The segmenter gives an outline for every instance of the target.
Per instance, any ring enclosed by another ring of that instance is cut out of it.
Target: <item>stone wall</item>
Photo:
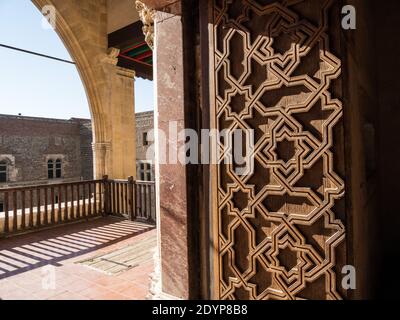
[[[62,120],[0,115],[0,156],[11,161],[9,172],[9,181],[7,185],[38,183],[44,183],[48,180],[47,163],[48,159],[62,159],[62,179],[57,179],[58,182],[72,180],[93,179],[93,165],[90,165],[92,159],[87,159],[93,156],[86,153],[87,146],[81,145],[81,142],[88,142],[88,135],[81,136],[81,131],[87,131],[87,125],[91,120],[82,120],[78,122],[74,120]],[[83,158],[86,157],[90,167],[85,164],[82,168]],[[81,153],[85,150],[85,154]]]
[[[72,118],[74,119],[70,119],[75,122],[79,125],[80,137],[80,144],[81,164],[80,162],[81,168],[81,175],[84,180],[88,180],[93,179],[93,150],[92,145],[93,141],[92,128],[91,121],[86,119],[78,119]]]
[[[154,135],[153,131],[154,127],[154,112],[145,112],[141,113],[136,113],[136,152],[137,180],[149,180],[154,181],[155,177],[154,154],[154,149],[150,149],[154,142]],[[150,171],[151,175],[150,180],[147,172]],[[141,170],[144,165],[146,169],[147,167],[146,171]]]
[[[51,158],[59,158],[63,160],[63,179],[57,181],[82,180],[93,180],[93,144],[92,124],[91,120],[74,118],[67,120],[0,115],[0,160],[5,160],[10,164],[9,177],[9,184],[16,185],[38,183],[47,183],[47,161]],[[143,144],[144,133],[148,133],[149,138],[154,125],[153,112],[145,112],[136,114],[137,161],[143,161],[154,162],[154,155],[149,159],[145,158],[152,141],[147,145]],[[154,166],[152,166],[152,177],[154,177]],[[134,131],[130,135],[135,136]]]
[[[141,113],[136,113],[136,143],[137,147],[136,149],[137,155],[137,160],[143,160],[154,161],[154,154],[149,158],[147,154],[149,147],[152,143],[151,141],[146,145],[144,138],[145,133],[147,133],[148,139],[151,139],[151,132],[154,128],[154,112],[145,112]]]

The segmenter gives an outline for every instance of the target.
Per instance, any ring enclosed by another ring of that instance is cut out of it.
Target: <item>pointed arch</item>
[[[88,38],[87,29],[77,23],[67,22],[66,15],[71,16],[77,16],[78,12],[72,12],[76,10],[73,6],[57,5],[59,1],[47,0],[31,0],[34,5],[42,12],[42,8],[46,6],[52,6],[56,8],[56,27],[55,31],[62,41],[75,63],[86,93],[92,118],[93,132],[95,141],[105,141],[105,127],[102,107],[101,102],[101,95],[96,85],[98,77],[96,76],[96,72],[93,68],[93,62],[89,59],[91,58],[88,54],[88,50],[83,47],[83,43],[88,44],[84,38]],[[77,32],[73,31],[74,28],[80,30]]]
[[[86,92],[92,117],[94,141],[93,145],[94,153],[94,169],[96,178],[99,179],[106,175],[112,178],[122,179],[136,175],[135,161],[136,157],[136,140],[134,135],[124,134],[128,132],[134,132],[135,125],[134,106],[134,71],[122,68],[117,66],[119,50],[114,48],[108,48],[107,20],[108,9],[106,0],[93,1],[63,0],[31,0],[40,11],[46,6],[52,6],[56,9],[55,14],[56,31],[75,62]],[[131,7],[134,11],[134,2]]]

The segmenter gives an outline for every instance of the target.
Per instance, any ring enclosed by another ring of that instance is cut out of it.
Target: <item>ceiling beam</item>
[[[118,59],[118,66],[130,69],[135,71],[137,76],[150,80],[153,80],[153,66],[139,59],[133,58],[128,55],[129,51],[133,50],[143,45],[147,45],[145,42],[145,37],[142,29],[143,25],[141,21],[138,21],[127,26],[108,35],[108,48],[116,48],[120,49],[121,53]],[[151,53],[148,57],[152,55]]]

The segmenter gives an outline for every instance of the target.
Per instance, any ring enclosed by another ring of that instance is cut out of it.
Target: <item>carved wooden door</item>
[[[210,0],[211,36],[210,44],[211,70],[211,123],[215,129],[253,129],[255,136],[254,173],[243,176],[237,175],[233,166],[222,162],[213,168],[213,238],[215,251],[213,255],[215,298],[222,299],[339,299],[347,297],[341,286],[341,269],[346,263],[345,194],[343,119],[340,38],[340,19],[339,0]],[[227,148],[222,139],[218,142],[221,149]]]

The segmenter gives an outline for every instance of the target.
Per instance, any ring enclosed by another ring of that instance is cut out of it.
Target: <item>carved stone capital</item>
[[[120,49],[111,47],[113,48],[109,48],[106,56],[104,57],[103,62],[113,65],[117,65],[118,61],[118,57],[120,52]]]
[[[136,8],[139,14],[140,19],[143,23],[143,32],[145,36],[145,40],[146,42],[153,51],[154,49],[154,20],[156,11],[155,10],[150,8],[142,2],[140,1],[136,1]]]

